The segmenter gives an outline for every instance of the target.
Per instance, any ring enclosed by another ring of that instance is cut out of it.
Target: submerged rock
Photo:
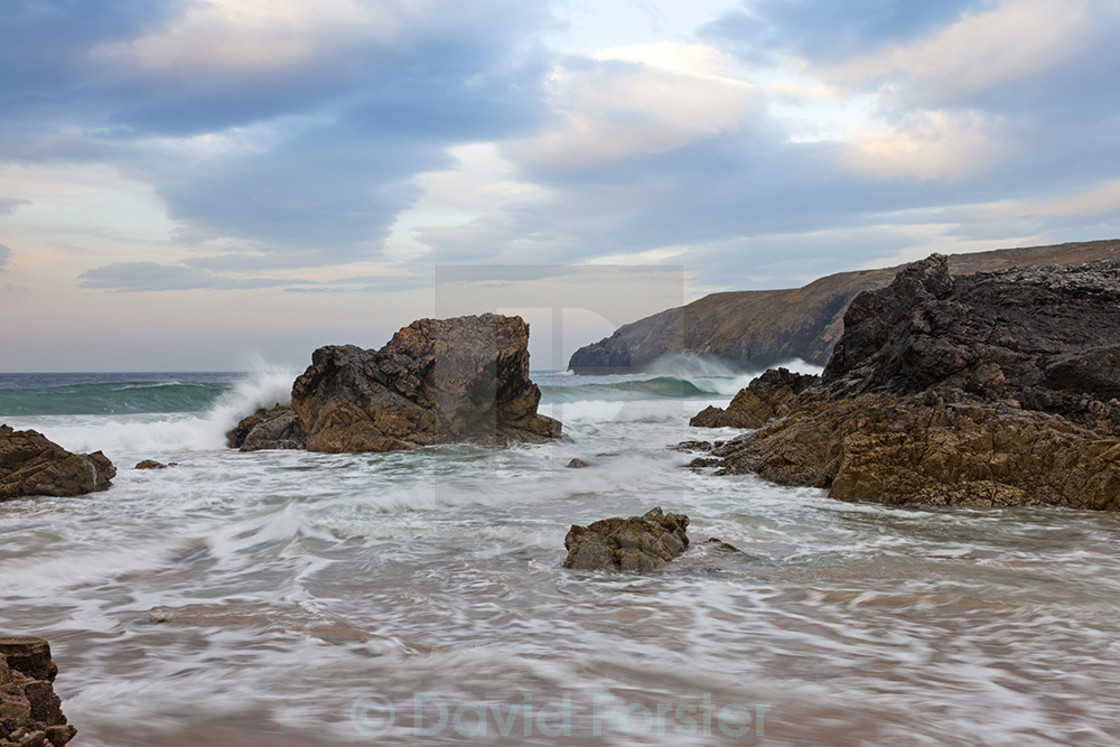
[[[572,525],[565,538],[565,547],[569,551],[563,567],[587,570],[599,570],[610,569],[641,572],[657,569],[683,553],[689,544],[686,530],[690,519],[682,514],[664,513],[658,506],[644,515],[625,518],[611,518],[597,521],[587,526]]]
[[[1069,267],[1036,266],[951,278],[945,257],[936,255],[906,267],[889,287],[857,296],[845,317],[845,331],[819,383],[786,403],[788,413],[714,450],[725,474],[754,473],[777,483],[827,488],[835,498],[899,504],[992,506],[1053,505],[1102,510],[1120,510],[1120,369],[1116,365],[1120,348],[1120,259]]]
[[[307,433],[307,449],[322,452],[380,452],[451,442],[504,443],[516,441],[542,441],[560,436],[561,423],[537,413],[541,390],[529,379],[528,326],[521,318],[488,314],[443,320],[422,319],[398,331],[387,345],[375,352],[352,346],[327,346],[314,351],[312,365],[293,383],[292,406]]]
[[[31,496],[76,496],[108,489],[117,470],[101,451],[83,455],[71,453],[34,430],[17,431],[6,425],[0,425],[0,500]]]
[[[572,458],[566,465],[567,468],[578,469],[588,468],[588,467],[592,466],[591,463],[579,458]]]
[[[759,428],[771,419],[788,414],[794,406],[798,395],[819,381],[819,376],[789,372],[786,368],[770,369],[750,382],[748,386],[738,392],[726,409],[710,406],[690,419],[690,427],[704,427]]]
[[[64,745],[74,737],[76,730],[67,720],[61,709],[61,701],[54,692],[52,684],[57,674],[57,667],[51,659],[49,646],[45,640],[29,637],[0,637],[0,744],[25,745]]]
[[[253,414],[241,420],[235,428],[226,433],[228,448],[237,448],[245,452],[276,449],[306,449],[306,438],[301,421],[292,408],[277,404],[271,409],[260,408]]]

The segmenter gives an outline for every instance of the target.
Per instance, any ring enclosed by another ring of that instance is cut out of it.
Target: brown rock
[[[109,459],[100,451],[84,455],[72,454],[34,430],[16,431],[6,425],[0,425],[0,500],[39,495],[50,496],[75,496],[108,489],[116,471]]]
[[[682,514],[664,514],[658,506],[644,515],[625,518],[613,518],[597,521],[587,526],[572,525],[565,539],[565,546],[569,553],[563,567],[586,570],[601,570],[610,569],[641,572],[653,570],[662,566],[684,552],[689,543],[686,531],[690,519]]]
[[[27,746],[66,744],[77,733],[74,728],[66,724],[66,719],[61,710],[61,703],[51,684],[57,673],[57,668],[51,659],[48,644],[41,639],[26,637],[0,637],[0,743]]]
[[[577,458],[572,458],[566,465],[567,468],[578,469],[586,468],[591,466],[591,464],[581,459]]]
[[[499,443],[546,440],[560,436],[561,423],[536,413],[541,391],[529,378],[528,326],[521,318],[488,314],[444,320],[422,319],[400,330],[387,345],[375,352],[352,346],[329,346],[315,350],[312,365],[293,384],[292,406],[306,430],[308,450],[326,452],[389,451],[433,444],[458,442]]]
[[[772,418],[786,416],[794,407],[799,394],[819,381],[819,376],[794,373],[784,368],[768,370],[754,380],[745,388],[739,391],[726,409],[711,406],[700,412],[690,420],[690,427],[725,427],[751,429],[761,427]]]
[[[140,470],[149,469],[166,469],[169,465],[150,459],[145,459],[135,465],[134,469]]]
[[[779,484],[827,487],[834,498],[896,504],[995,506],[1048,505],[1120,511],[1120,440],[1103,438],[1059,416],[982,403],[929,406],[914,398],[865,395],[851,399],[816,403],[741,440],[730,442],[714,453],[724,459],[723,474],[754,473]]]
[[[277,405],[270,409],[259,408],[254,414],[242,419],[236,427],[227,433],[227,445],[245,452],[274,449],[306,449],[306,438],[301,421],[291,407]]]

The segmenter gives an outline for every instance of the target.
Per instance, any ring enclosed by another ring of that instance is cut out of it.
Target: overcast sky
[[[4,0],[0,21],[0,371],[241,369],[254,356],[301,368],[317,345],[348,342],[378,348],[398,327],[443,308],[435,282],[437,265],[544,265],[522,282],[597,290],[623,309],[576,311],[596,304],[553,290],[494,299],[493,308],[526,311],[537,337],[553,320],[548,305],[567,305],[562,355],[670,302],[664,277],[683,276],[678,302],[718,290],[797,286],[828,272],[892,264],[929,254],[1120,237],[1120,3],[1110,0],[92,0]],[[636,265],[633,277],[656,276],[647,294],[640,282],[595,284],[569,265]],[[534,365],[550,368],[549,349],[534,348]]]

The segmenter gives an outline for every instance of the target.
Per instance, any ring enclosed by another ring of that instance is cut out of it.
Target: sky
[[[282,0],[5,0],[0,19],[0,371],[242,370],[257,359],[301,369],[319,345],[348,343],[377,348],[416,317],[492,311],[520,313],[532,323],[534,367],[559,369],[573,349],[608,334],[618,325],[715,291],[798,286],[831,272],[896,264],[926,255],[1120,237],[1120,3],[1109,0]]]

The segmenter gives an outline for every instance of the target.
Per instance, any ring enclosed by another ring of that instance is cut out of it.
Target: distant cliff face
[[[721,359],[735,367],[759,369],[796,358],[823,367],[843,331],[843,317],[852,299],[863,291],[887,287],[901,267],[883,269],[840,273],[823,277],[799,289],[731,292],[712,294],[683,307],[671,309],[619,328],[612,336],[577,350],[570,359],[569,369],[582,374],[624,373],[639,370],[663,355],[685,352]],[[949,257],[949,270],[954,276],[1035,264],[1075,264],[1120,256],[1120,239],[953,255]]]

